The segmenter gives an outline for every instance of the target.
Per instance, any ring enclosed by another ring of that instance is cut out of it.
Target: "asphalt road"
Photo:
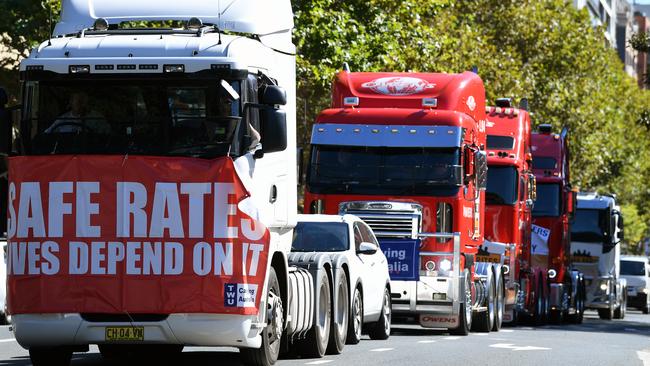
[[[390,339],[386,341],[373,341],[366,338],[358,345],[345,347],[343,354],[319,359],[294,359],[278,361],[279,366],[310,365],[361,365],[365,366],[446,365],[588,365],[592,366],[635,365],[650,366],[650,315],[644,315],[636,311],[629,311],[625,320],[601,321],[593,311],[588,313],[583,325],[550,325],[536,328],[523,326],[502,329],[499,333],[473,333],[466,337],[453,337],[441,331],[428,330],[410,324],[395,324]],[[181,357],[169,363],[181,365],[239,365],[239,355],[236,349],[186,348]],[[16,343],[7,327],[0,327],[0,365],[30,365],[28,354]],[[112,363],[102,360],[95,346],[86,354],[75,354],[72,365],[150,364],[155,363],[132,360],[125,362]]]

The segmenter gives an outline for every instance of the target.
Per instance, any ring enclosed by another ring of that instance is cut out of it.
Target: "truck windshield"
[[[516,167],[502,166],[489,166],[488,173],[488,178],[486,194],[486,204],[505,205],[514,205],[517,200],[517,191],[518,181]]]
[[[309,179],[310,191],[319,194],[340,193],[378,195],[423,195],[446,196],[455,195],[462,183],[462,170],[458,148],[446,149],[380,147],[326,146],[314,146],[312,150]]]
[[[533,163],[532,165],[534,169],[542,169],[553,170],[557,168],[557,162],[555,158],[549,157],[533,157]]]
[[[75,154],[130,154],[168,156],[186,156],[210,158],[228,155],[236,127],[241,119],[239,101],[231,101],[219,87],[219,80],[128,80],[77,81],[53,80],[26,83],[25,114],[19,127],[20,133],[16,142],[21,152],[26,155]],[[239,93],[240,81],[232,81],[231,86]]]
[[[560,184],[537,184],[537,197],[533,207],[533,216],[537,217],[550,216],[559,216],[561,211],[560,192]]]
[[[344,251],[349,249],[349,243],[348,226],[346,223],[334,222],[299,222],[294,230],[292,246],[292,251],[297,252],[327,252]]]
[[[603,242],[606,240],[608,219],[608,215],[606,210],[589,209],[577,209],[576,211],[574,220],[571,225],[571,240],[575,241],[590,242]]]
[[[621,275],[638,276],[646,276],[645,269],[645,263],[640,261],[633,261],[621,260],[620,273]]]

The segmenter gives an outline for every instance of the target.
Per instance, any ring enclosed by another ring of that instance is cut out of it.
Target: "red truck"
[[[486,211],[485,234],[486,240],[506,244],[504,272],[505,286],[504,322],[516,323],[521,314],[537,322],[543,316],[543,304],[547,282],[546,267],[533,266],[531,255],[531,239],[532,209],[535,198],[535,177],[532,170],[531,135],[531,125],[530,116],[527,110],[527,101],[522,100],[519,108],[514,108],[511,98],[504,98],[496,100],[496,106],[486,107],[488,117],[487,130],[488,168],[488,182],[486,194]]]
[[[533,171],[537,181],[537,197],[533,210],[532,243],[533,264],[547,269],[549,286],[541,289],[549,292],[542,306],[547,319],[557,323],[565,319],[571,322],[582,323],[585,303],[585,285],[583,273],[572,268],[570,260],[570,225],[575,210],[577,191],[572,190],[570,181],[568,137],[568,131],[565,127],[560,134],[553,133],[550,125],[542,123],[532,137]],[[538,321],[542,322],[546,319],[542,316]]]
[[[346,70],[334,77],[332,107],[320,113],[313,128],[312,146],[304,211],[312,213],[342,214],[347,213],[359,216],[372,227],[389,262],[393,314],[417,319],[423,327],[448,328],[451,333],[465,335],[473,328],[480,331],[488,331],[501,325],[498,308],[503,295],[496,292],[501,274],[501,263],[476,263],[475,258],[484,244],[485,188],[487,179],[485,94],[483,82],[478,75],[468,72],[459,74],[423,73],[352,73]]]

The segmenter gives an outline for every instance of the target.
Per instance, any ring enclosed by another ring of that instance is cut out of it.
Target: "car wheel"
[[[354,291],[352,298],[350,309],[350,317],[348,325],[347,344],[358,344],[361,340],[363,324],[363,297],[360,288],[357,286]]]
[[[386,287],[383,296],[382,301],[381,314],[378,322],[373,323],[369,328],[369,335],[371,339],[376,340],[385,340],[389,338],[391,330],[392,308],[391,299],[391,295],[388,287]]]

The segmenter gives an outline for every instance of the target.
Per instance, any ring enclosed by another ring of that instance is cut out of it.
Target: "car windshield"
[[[577,209],[575,215],[574,220],[571,225],[571,240],[587,242],[601,242],[605,241],[607,233],[608,216],[606,210],[588,209]]]
[[[314,193],[341,193],[379,195],[389,194],[398,195],[426,195],[447,196],[454,195],[462,183],[462,171],[458,148],[446,149],[379,147],[325,146],[314,146],[312,150],[309,177],[310,191]]]
[[[170,156],[186,156],[212,158],[229,154],[235,130],[241,118],[239,101],[232,101],[221,88],[218,80],[184,80],[131,79],[127,80],[108,80],[93,83],[79,80],[47,80],[36,82],[27,82],[25,116],[21,124],[18,144],[25,155],[73,154],[128,154]],[[231,81],[230,85],[239,93],[240,81]]]
[[[292,251],[297,252],[334,252],[349,250],[349,243],[348,226],[346,223],[334,222],[299,222],[294,230],[292,246]]]
[[[488,177],[486,195],[486,204],[507,205],[514,205],[517,200],[517,191],[518,181],[516,167],[500,166],[489,166],[488,173]]]
[[[537,184],[537,197],[534,203],[533,210],[533,216],[537,217],[548,216],[559,216],[561,211],[560,194],[560,184],[550,184]]]
[[[640,261],[633,261],[621,260],[620,263],[621,264],[620,269],[620,275],[639,276],[646,276],[645,267],[645,263]]]

